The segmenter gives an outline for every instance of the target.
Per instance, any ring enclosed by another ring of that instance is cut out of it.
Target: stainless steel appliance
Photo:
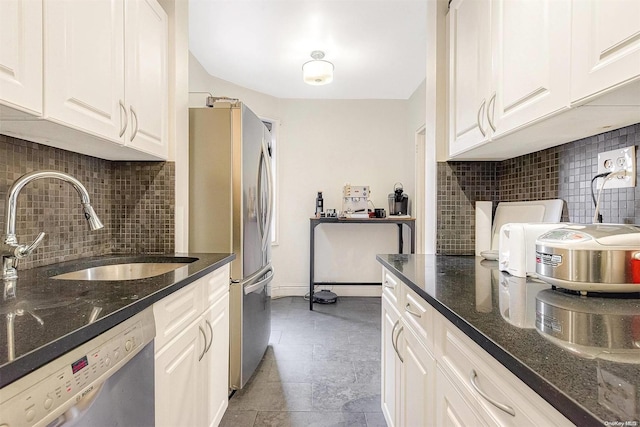
[[[68,426],[106,427],[127,426],[151,427],[155,425],[154,380],[154,346],[155,328],[152,308],[148,308],[104,333],[10,384],[0,390],[0,426],[45,426],[49,427]]]
[[[640,292],[640,226],[617,224],[573,224],[547,232],[536,240],[536,271],[540,279],[558,287],[583,292]]]
[[[408,215],[408,195],[403,192],[403,187],[401,183],[395,183],[394,186],[394,192],[388,195],[389,209],[389,215]]]
[[[243,388],[260,362],[268,345],[270,333],[270,284],[274,274],[271,265],[271,229],[273,206],[273,187],[269,147],[271,135],[259,118],[240,101],[215,102],[212,108],[190,108],[190,139],[189,250],[195,252],[207,252],[236,253],[236,258],[231,265],[232,282],[230,293],[230,389]]]

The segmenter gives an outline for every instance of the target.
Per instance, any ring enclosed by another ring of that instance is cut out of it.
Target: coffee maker
[[[403,184],[399,182],[394,184],[394,191],[388,195],[389,209],[389,215],[408,215],[408,195],[403,192]]]

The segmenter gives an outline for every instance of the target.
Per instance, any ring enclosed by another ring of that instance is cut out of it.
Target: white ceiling
[[[327,99],[407,99],[424,80],[426,65],[426,0],[351,0],[189,0],[189,44],[191,52],[211,75],[254,90],[280,98]],[[325,59],[335,65],[334,82],[323,86],[309,86],[302,81],[302,63],[311,60],[310,53],[314,50],[325,51]]]

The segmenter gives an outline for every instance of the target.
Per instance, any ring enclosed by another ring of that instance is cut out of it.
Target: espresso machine
[[[405,215],[409,215],[408,208],[408,196],[403,190],[403,184],[399,182],[394,184],[394,191],[388,195],[389,209],[389,215],[394,216]]]

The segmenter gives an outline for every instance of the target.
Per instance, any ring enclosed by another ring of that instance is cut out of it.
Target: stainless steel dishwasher
[[[153,426],[155,422],[154,387],[154,354],[153,341],[155,334],[153,311],[148,308],[102,334],[30,373],[0,390],[0,426],[12,427],[17,426],[84,426],[99,427],[132,426],[140,427]]]

